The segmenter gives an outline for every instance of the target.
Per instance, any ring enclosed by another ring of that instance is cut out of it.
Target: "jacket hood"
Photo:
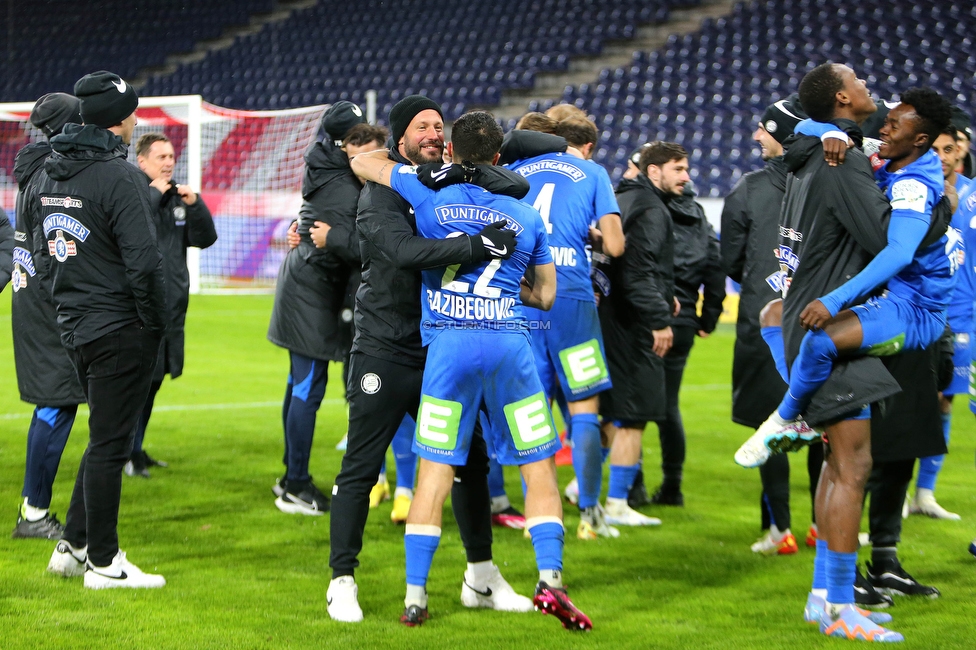
[[[667,204],[672,217],[676,221],[682,223],[689,224],[700,221],[704,217],[704,213],[702,209],[695,200],[696,195],[690,183],[684,186],[682,195],[671,197]]]
[[[808,135],[794,134],[785,140],[783,144],[785,151],[784,157],[788,172],[794,172],[805,164],[812,154],[819,151],[822,159],[822,144],[820,138]],[[846,133],[853,140],[855,147],[860,148],[863,143],[863,134],[860,128],[854,121],[842,118],[833,120],[829,123]]]
[[[618,183],[617,190],[619,192],[650,189],[657,192],[657,190],[646,175],[642,174],[638,174],[638,176],[632,179],[623,179]]]
[[[68,124],[60,135],[53,137],[50,142],[53,150],[52,154],[44,163],[45,170],[53,180],[65,180],[74,176],[92,164],[118,158],[125,158],[127,154],[127,147],[119,136],[106,129],[92,125],[83,125]]]
[[[343,175],[353,175],[346,152],[339,148],[330,139],[322,142],[315,142],[308,147],[304,155],[305,165],[305,172],[302,185],[302,196],[306,199],[329,182]]]
[[[51,146],[47,141],[31,143],[22,148],[16,155],[14,163],[14,176],[20,188],[23,189],[36,172],[43,164],[46,158],[51,154],[52,150]]]
[[[784,160],[784,156],[778,156],[768,160],[765,168],[769,179],[778,190],[785,192],[786,186],[787,170],[787,166]]]

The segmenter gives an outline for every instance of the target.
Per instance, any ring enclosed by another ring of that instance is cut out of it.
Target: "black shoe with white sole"
[[[300,514],[314,516],[324,515],[330,508],[330,500],[310,481],[302,483],[289,482],[285,493],[275,500],[275,505],[283,512],[290,514]]]
[[[890,596],[876,589],[864,576],[858,567],[856,570],[856,575],[854,587],[855,603],[862,608],[883,609],[892,605],[893,601]]]
[[[935,587],[921,584],[906,571],[902,567],[897,559],[889,559],[875,564],[867,563],[867,577],[870,583],[877,589],[891,595],[917,596],[931,598],[937,598],[941,595],[939,590]]]

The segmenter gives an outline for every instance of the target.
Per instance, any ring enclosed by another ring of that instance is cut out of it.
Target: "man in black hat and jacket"
[[[289,251],[282,263],[277,282],[274,304],[267,336],[271,342],[289,351],[290,367],[283,408],[286,472],[273,488],[278,509],[289,514],[322,515],[329,509],[329,499],[314,484],[308,470],[317,412],[326,388],[329,361],[343,361],[346,355],[340,315],[352,266],[360,266],[359,242],[355,222],[361,185],[349,167],[349,157],[372,146],[346,147],[343,142],[352,127],[366,122],[360,106],[341,100],[328,109],[322,117],[320,139],[312,143],[304,153],[305,171],[302,187],[303,200],[298,219],[299,246]],[[317,221],[328,227],[325,248],[317,248],[309,232]]]
[[[732,371],[732,421],[756,430],[780,401],[787,388],[767,347],[761,336],[760,312],[766,304],[781,297],[783,275],[774,252],[779,244],[779,215],[786,187],[787,171],[783,156],[783,143],[806,115],[800,106],[798,96],[794,94],[767,107],[752,137],[760,146],[765,168],[745,175],[726,198],[722,215],[720,248],[726,274],[741,285]],[[796,539],[791,530],[789,456],[777,453],[759,468],[763,492],[761,500],[762,529],[768,531],[751,547],[754,552],[770,555],[795,553],[798,549]],[[811,508],[823,458],[823,444],[809,445],[807,468],[810,481]],[[816,544],[815,518],[812,513],[812,526],[806,540],[808,547]]]
[[[167,373],[174,379],[182,374],[184,359],[184,334],[186,314],[189,300],[189,274],[186,262],[187,247],[207,248],[216,242],[217,234],[211,213],[200,195],[192,190],[189,185],[173,183],[172,177],[175,164],[174,146],[164,134],[148,133],[139,138],[136,146],[137,164],[149,179],[150,204],[155,208],[154,213],[157,238],[163,259],[166,282],[166,329],[160,346],[159,355],[148,397],[136,427],[131,455],[124,469],[127,475],[149,477],[148,468],[152,466],[166,467],[167,463],[151,458],[143,449],[144,436],[152,411],[155,397]]]
[[[480,234],[433,241],[416,236],[416,218],[409,203],[390,188],[369,182],[362,191],[357,219],[362,259],[362,282],[356,297],[355,332],[347,383],[349,410],[348,446],[332,492],[330,538],[333,575],[327,594],[329,617],[351,623],[363,621],[354,574],[362,546],[370,491],[376,481],[385,454],[405,414],[417,415],[426,355],[421,339],[420,269],[487,260],[511,253],[515,241],[495,224],[486,227]],[[492,562],[490,497],[487,484],[488,458],[483,438],[476,436],[466,466],[458,468],[452,494],[452,505],[466,551],[469,569],[464,574],[461,599],[465,606],[521,611],[532,610],[531,600],[515,593]],[[441,164],[444,148],[443,119],[439,105],[425,97],[413,94],[398,102],[390,112],[391,164]],[[491,191],[521,198],[529,191],[528,183],[510,172],[491,166],[479,168],[469,180]]]
[[[63,535],[53,554],[47,570],[66,577],[83,575],[86,589],[163,587],[164,577],[144,573],[119,550],[117,530],[122,470],[130,452],[135,424],[148,393],[165,323],[165,282],[145,176],[125,159],[135,124],[138,97],[130,85],[114,73],[100,71],[85,76],[75,84],[74,93],[80,100],[84,126],[67,125],[62,134],[51,138],[53,151],[26,202],[43,234],[31,253],[46,256],[62,341],[77,372],[89,406],[90,442],[83,456],[68,511]]]
[[[13,295],[11,301],[11,320],[15,362],[21,399],[36,405],[27,436],[27,455],[21,505],[12,537],[59,539],[65,528],[49,510],[53,485],[78,406],[85,401],[84,393],[60,337],[55,304],[51,296],[46,266],[51,258],[31,255],[36,239],[43,236],[31,212],[25,209],[26,199],[34,190],[32,183],[52,150],[48,139],[60,134],[65,124],[81,124],[80,101],[65,93],[52,93],[39,98],[30,114],[31,123],[44,134],[46,139],[29,144],[19,151],[15,159],[14,175],[18,182],[16,246],[13,251]]]

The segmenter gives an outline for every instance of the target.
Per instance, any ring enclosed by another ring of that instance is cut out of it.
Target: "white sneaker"
[[[126,559],[126,554],[120,550],[113,559],[111,564],[105,567],[95,567],[88,561],[88,569],[85,574],[84,583],[85,588],[92,589],[125,588],[161,588],[167,583],[162,575],[147,574]]]
[[[736,452],[734,458],[736,463],[745,468],[751,468],[758,467],[764,464],[772,454],[796,451],[803,447],[814,443],[821,437],[819,433],[810,427],[801,418],[791,421],[783,422],[779,417],[775,411]]]
[[[650,517],[630,508],[625,499],[615,499],[607,498],[605,506],[605,520],[607,524],[621,526],[656,526],[662,523],[660,518]]]
[[[473,577],[468,570],[464,573],[461,595],[461,601],[464,606],[470,608],[485,608],[511,612],[528,612],[534,609],[533,601],[529,598],[516,593],[503,577],[496,565],[492,565],[492,575],[486,582],[484,586],[472,586],[474,582]]]
[[[938,504],[932,491],[924,488],[919,488],[909,506],[909,514],[922,514],[936,519],[953,520],[960,520],[962,516],[948,511]]]
[[[337,622],[356,623],[363,621],[364,616],[358,601],[358,587],[353,576],[346,575],[331,580],[327,592],[327,610],[330,617]]]
[[[64,577],[80,577],[84,575],[86,569],[85,565],[87,558],[87,546],[80,549],[76,549],[63,539],[58,542],[47,567],[47,571]]]
[[[575,476],[566,487],[564,491],[564,496],[569,503],[573,505],[577,505],[579,500],[579,490],[577,478]]]
[[[597,505],[580,511],[580,521],[577,531],[577,537],[582,540],[594,540],[598,537],[603,537],[616,538],[620,536],[620,531],[616,528],[607,524],[602,506]]]

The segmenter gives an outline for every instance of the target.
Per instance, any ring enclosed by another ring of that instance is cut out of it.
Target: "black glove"
[[[514,231],[505,229],[508,224],[507,220],[500,220],[487,226],[477,235],[468,236],[471,247],[472,262],[480,262],[490,259],[509,259],[515,250],[516,238]]]
[[[470,183],[474,175],[475,167],[467,163],[460,164],[446,163],[427,163],[417,167],[417,178],[429,189],[436,191],[455,184]]]

